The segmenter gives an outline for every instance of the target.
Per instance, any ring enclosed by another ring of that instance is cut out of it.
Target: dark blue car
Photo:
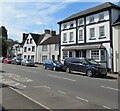
[[[105,77],[107,76],[107,69],[94,60],[93,59],[81,58],[80,58],[69,57],[65,59],[64,62],[64,71],[65,69],[67,73],[70,73],[71,71],[75,71],[79,72],[83,74],[86,74],[88,76],[95,76],[93,75]]]
[[[63,65],[60,61],[56,60],[46,60],[43,62],[43,66],[45,70],[46,69],[48,68],[54,70],[54,71],[59,70],[63,70]]]

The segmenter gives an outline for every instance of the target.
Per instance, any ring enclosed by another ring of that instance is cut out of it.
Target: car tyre
[[[92,71],[91,70],[87,70],[86,74],[88,77],[92,77],[93,75]]]
[[[45,69],[47,69],[45,65],[42,67]]]
[[[67,73],[71,73],[71,71],[69,67],[67,67],[66,70]]]
[[[53,71],[56,71],[56,67],[53,67]]]

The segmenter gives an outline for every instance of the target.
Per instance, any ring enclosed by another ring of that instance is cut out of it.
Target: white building
[[[114,22],[113,27],[113,61],[114,67],[113,68],[113,72],[117,72],[116,73],[120,72],[120,45],[119,47],[120,43],[120,15],[119,18]]]
[[[45,33],[43,34],[32,34],[34,33],[27,34],[23,34],[23,55],[22,55],[25,60],[25,58],[27,59],[31,59],[35,61],[37,63],[42,63],[44,58],[44,60],[46,59],[55,58],[53,59],[58,59],[59,52],[58,41],[59,43],[59,38],[55,31],[45,30]],[[43,49],[46,48],[48,49]],[[47,58],[46,56],[47,54]],[[51,54],[51,58],[50,56]]]
[[[113,65],[112,56],[113,52],[112,51],[113,47],[112,40],[113,39],[112,32],[112,24],[115,22],[119,15],[120,7],[111,3],[108,2],[97,6],[83,11],[76,14],[74,14],[67,18],[59,22],[58,23],[60,27],[60,33],[61,37],[60,46],[60,52],[61,60],[63,60],[67,57],[81,57],[92,58],[99,62],[105,66],[109,69],[111,69],[113,68],[112,63]]]
[[[19,44],[14,44],[12,47],[11,52],[10,56],[11,54],[11,57],[22,57],[23,50],[23,46],[22,43],[17,43]]]
[[[44,60],[48,59],[52,59],[59,60],[59,40],[60,38],[58,34],[57,36],[55,31],[52,31],[51,33],[51,37],[50,37],[42,42],[40,43],[39,43],[37,51],[38,52],[37,55],[38,63],[43,63]]]

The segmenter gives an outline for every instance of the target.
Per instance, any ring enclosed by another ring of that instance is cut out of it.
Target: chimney
[[[23,33],[23,41],[26,40],[27,34]]]
[[[46,29],[45,32],[45,34],[50,34],[50,30]]]
[[[56,31],[52,31],[50,32],[51,36],[55,36],[56,35]]]

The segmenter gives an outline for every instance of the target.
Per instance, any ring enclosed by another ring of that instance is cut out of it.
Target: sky
[[[10,38],[14,40],[18,40],[20,43],[22,40],[22,33],[35,33],[40,34],[44,33],[45,28],[46,29],[55,30],[58,34],[59,30],[59,26],[57,23],[62,20],[70,16],[71,15],[89,8],[96,6],[105,2],[111,2],[115,4],[118,4],[118,1],[116,0],[107,1],[103,0],[97,0],[97,2],[94,1],[96,0],[91,0],[90,2],[86,0],[63,0],[65,1],[57,0],[42,0],[42,2],[39,0],[17,0],[17,3],[16,0],[1,0],[0,3],[0,26],[5,26],[8,31],[8,38]]]

